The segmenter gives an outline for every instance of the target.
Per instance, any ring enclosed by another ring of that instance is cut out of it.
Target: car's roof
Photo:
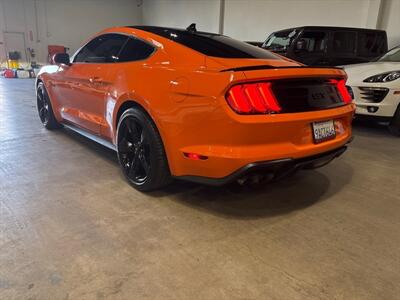
[[[132,28],[165,38],[175,43],[186,47],[208,56],[224,58],[250,58],[277,59],[280,57],[268,51],[241,41],[233,39],[227,36],[215,33],[196,31],[195,24],[191,24],[187,29],[155,26],[128,26],[125,28]]]
[[[344,30],[363,31],[381,32],[385,32],[384,30],[374,29],[361,28],[349,27],[329,26],[301,26],[297,27],[289,28],[277,31],[274,32],[290,31],[288,30],[303,29],[323,30],[340,31]]]
[[[127,27],[135,29],[137,29],[150,32],[153,33],[159,33],[160,31],[179,32],[189,32],[189,30],[181,28],[166,27],[160,26],[152,26],[139,25],[135,26],[125,26]],[[208,32],[200,31],[196,31],[198,30],[194,31],[191,31],[192,34],[199,34],[205,36],[217,36],[222,34]]]

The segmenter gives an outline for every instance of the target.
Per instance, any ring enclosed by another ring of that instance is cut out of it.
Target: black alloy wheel
[[[54,115],[50,101],[46,90],[44,85],[41,81],[38,85],[37,90],[37,107],[39,115],[39,117],[42,123],[46,128],[51,130],[60,128],[61,126],[56,119]]]
[[[120,129],[120,139],[118,144],[118,148],[120,155],[121,165],[124,169],[124,171],[134,183],[140,185],[146,180],[151,168],[150,161],[150,146],[148,140],[149,138],[142,126],[138,121],[133,118],[125,118],[124,122],[122,122]]]
[[[49,108],[47,99],[46,99],[42,89],[38,89],[37,98],[37,106],[41,122],[45,125],[48,123],[49,115],[48,117],[49,112]]]
[[[144,112],[137,108],[131,108],[124,112],[120,119],[117,132],[117,145],[118,157],[123,173],[133,187],[141,191],[148,191],[157,189],[168,184],[171,180],[169,169],[162,142],[158,132],[153,122]]]
[[[398,136],[400,137],[400,104],[397,108],[395,113],[388,127],[389,127],[389,130],[393,135]]]

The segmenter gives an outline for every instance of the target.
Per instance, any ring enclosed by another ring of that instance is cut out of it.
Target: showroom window
[[[75,57],[74,62],[99,63],[114,62],[118,59],[118,55],[122,47],[125,43],[127,39],[127,36],[116,34],[108,34],[97,37],[84,46]]]
[[[333,44],[333,49],[336,53],[347,54],[351,54],[355,53],[356,39],[356,34],[357,33],[348,31],[348,32],[342,31],[344,32],[336,32],[334,33]]]
[[[133,61],[142,60],[147,58],[154,52],[155,48],[147,43],[137,39],[133,38],[129,38],[128,40],[121,51],[118,56],[118,62],[126,62]]]
[[[304,31],[301,36],[300,39],[305,41],[305,51],[310,52],[324,52],[326,47],[327,40],[327,36],[326,32],[320,31]]]

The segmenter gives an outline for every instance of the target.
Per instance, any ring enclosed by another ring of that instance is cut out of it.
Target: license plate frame
[[[330,140],[335,139],[336,137],[336,131],[335,124],[334,120],[325,120],[327,121],[312,122],[312,132],[314,143],[317,144]]]

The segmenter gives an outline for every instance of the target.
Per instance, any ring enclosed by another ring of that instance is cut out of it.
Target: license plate
[[[328,120],[330,121],[317,122],[313,122],[312,125],[314,142],[316,143],[320,143],[329,140],[334,139],[336,136],[335,126],[333,120]]]

